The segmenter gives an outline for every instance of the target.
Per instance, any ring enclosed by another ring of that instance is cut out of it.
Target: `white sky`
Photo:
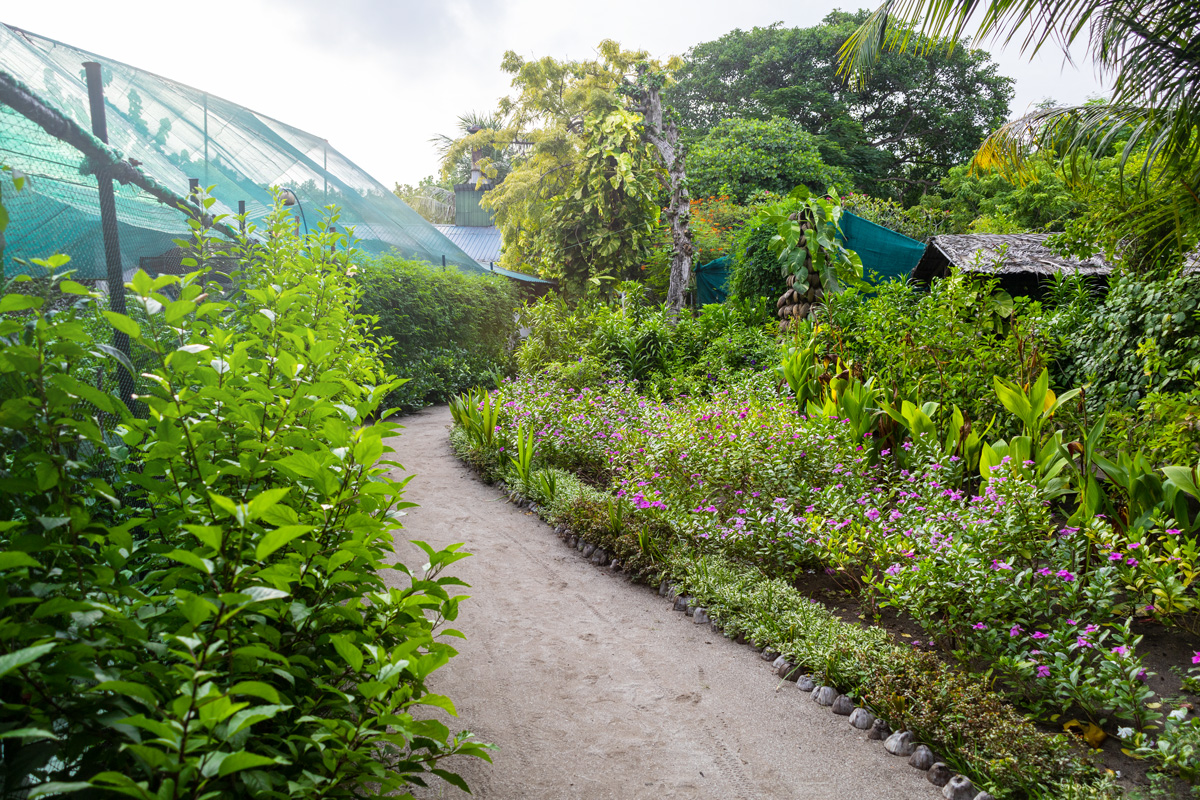
[[[0,12],[0,21],[175,79],[241,104],[322,137],[389,188],[396,182],[414,183],[438,169],[430,137],[456,131],[456,116],[469,111],[491,111],[510,86],[498,63],[509,48],[526,57],[590,58],[605,37],[664,58],[732,31],[782,21],[789,26],[814,26],[833,8],[876,7],[878,0],[839,3],[811,0],[784,3],[759,0],[606,0],[602,2],[539,0],[248,0],[187,3],[176,0],[46,0],[11,5]],[[1017,78],[1014,114],[1049,96],[1060,102],[1079,102],[1104,92],[1089,61],[1069,66],[1057,50],[1029,63],[1013,48],[987,47],[996,56],[1002,74]]]

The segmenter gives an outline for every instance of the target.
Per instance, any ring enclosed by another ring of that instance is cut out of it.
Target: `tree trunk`
[[[678,128],[673,121],[664,124],[660,88],[653,84],[643,86],[643,114],[647,139],[655,147],[666,172],[666,187],[669,191],[669,201],[665,212],[673,243],[673,255],[666,306],[674,313],[683,309],[686,289],[691,275],[693,248],[689,224],[690,210],[689,194],[687,188],[684,150],[680,145]]]

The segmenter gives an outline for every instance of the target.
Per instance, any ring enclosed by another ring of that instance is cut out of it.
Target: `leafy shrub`
[[[873,197],[863,193],[850,193],[842,198],[844,207],[849,211],[862,218],[926,244],[932,236],[942,234],[965,233],[969,231],[955,225],[949,213],[922,206],[905,207],[893,200]]]
[[[836,151],[836,147],[807,132],[798,124],[782,118],[764,119],[724,119],[709,131],[704,138],[691,149],[688,156],[688,182],[697,196],[726,195],[741,204],[758,192],[786,193],[800,183],[814,190],[823,192],[832,186],[844,191],[852,188],[853,180],[844,169],[826,164],[822,154],[822,147]]]
[[[439,574],[466,553],[424,547],[431,567],[424,576],[389,562],[404,484],[388,477],[389,424],[363,425],[389,393],[365,319],[351,313],[358,299],[344,239],[325,232],[299,240],[279,207],[263,245],[241,244],[235,292],[227,294],[200,271],[184,277],[135,275],[129,287],[136,316],[104,312],[105,322],[129,335],[140,371],[134,410],[77,377],[77,366],[101,349],[82,320],[100,310],[88,288],[61,276],[56,287],[79,301],[51,315],[40,297],[7,290],[0,302],[0,371],[6,379],[0,418],[0,728],[0,783],[11,796],[84,790],[136,797],[360,797],[365,791],[399,794],[432,772],[459,786],[463,781],[438,765],[455,753],[487,757],[481,746],[425,713],[414,717],[422,705],[455,713],[450,699],[427,692],[426,678],[456,654],[438,630],[457,615],[459,599],[446,593],[458,580]],[[128,370],[131,361],[112,348],[106,351]],[[210,249],[197,222],[201,258]],[[55,271],[66,261],[57,256],[43,265]]]
[[[1106,300],[1095,311],[1088,322],[1067,342],[1073,366],[1067,370],[1068,379],[1075,384],[1092,383],[1090,395],[1097,407],[1104,403],[1114,402],[1134,406],[1151,392],[1171,392],[1191,390],[1200,376],[1200,275],[1180,276],[1157,280],[1141,275],[1123,273],[1113,278]]]
[[[824,352],[875,377],[889,402],[937,400],[946,407],[956,405],[973,421],[985,428],[994,416],[1003,428],[1009,424],[992,386],[993,375],[1009,376],[1021,384],[1031,383],[1053,354],[1052,342],[1042,334],[1038,319],[1024,312],[1026,306],[1006,306],[995,298],[995,281],[981,281],[960,273],[944,280],[935,280],[928,292],[921,292],[907,282],[895,281],[867,289],[852,288],[840,294],[827,297],[818,336]]]
[[[737,204],[727,196],[694,198],[691,202],[689,224],[693,238],[695,263],[703,264],[723,256],[731,255],[736,237],[756,211],[754,206]]]
[[[514,318],[519,304],[518,292],[508,279],[490,275],[468,275],[456,269],[445,269],[388,254],[367,260],[358,268],[357,281],[361,287],[359,312],[376,318],[376,334],[389,344],[382,357],[388,370],[409,382],[392,391],[388,404],[409,409],[446,401],[456,394],[479,384],[494,385],[492,373],[506,371],[508,343],[515,330]]]

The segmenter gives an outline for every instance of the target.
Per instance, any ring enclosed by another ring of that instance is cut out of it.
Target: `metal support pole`
[[[101,167],[97,173],[99,203],[105,255],[110,310],[119,314],[126,314],[125,295],[118,226],[112,180],[106,167]],[[93,134],[107,145],[108,139],[101,65],[96,62],[84,62],[89,98]],[[123,370],[117,371],[119,397],[132,411],[134,383],[134,376]],[[126,359],[130,359],[130,343],[128,334],[113,329],[113,345]]]
[[[208,146],[209,142],[208,131],[208,95],[206,91],[203,95],[203,124],[204,146],[204,184],[206,188],[211,185],[209,178],[209,157]]]
[[[444,253],[441,257],[442,262],[442,266],[444,269],[447,265],[447,261]]]
[[[240,232],[244,235],[246,231],[246,223],[245,219],[246,209],[246,200],[238,200],[238,211]]]

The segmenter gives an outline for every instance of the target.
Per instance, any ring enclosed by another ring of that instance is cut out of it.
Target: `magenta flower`
[[[975,624],[971,627],[976,630],[985,630],[989,627],[984,623],[980,622]],[[1200,656],[1200,654],[1197,655]]]
[[[1040,631],[1036,631],[1031,634],[1031,638],[1037,639],[1041,639],[1048,638],[1048,634]]]
[[[1017,637],[1022,631],[1022,627],[1018,624],[1014,624],[1011,629],[1009,633],[1010,637]]]
[[[1042,678],[1049,677],[1050,673],[1050,668],[1046,665],[1040,665],[1037,669],[1037,677]]]
[[[1169,535],[1176,535],[1182,532],[1181,530],[1172,528],[1173,529],[1165,529],[1165,533]]]
[[[997,560],[993,560],[992,565],[992,570],[1012,570],[1011,566],[1005,562]]]
[[[1067,582],[1071,582],[1075,580],[1075,575],[1067,570],[1059,570],[1056,574],[1059,578]]]
[[[1200,664],[1200,651],[1198,651],[1193,654],[1192,663],[1195,664]]]
[[[1077,646],[1084,648],[1091,648],[1095,646],[1083,636],[1079,636],[1077,639]]]
[[[1112,648],[1111,652],[1118,655],[1123,656],[1127,656],[1130,654],[1126,646],[1121,645]]]

